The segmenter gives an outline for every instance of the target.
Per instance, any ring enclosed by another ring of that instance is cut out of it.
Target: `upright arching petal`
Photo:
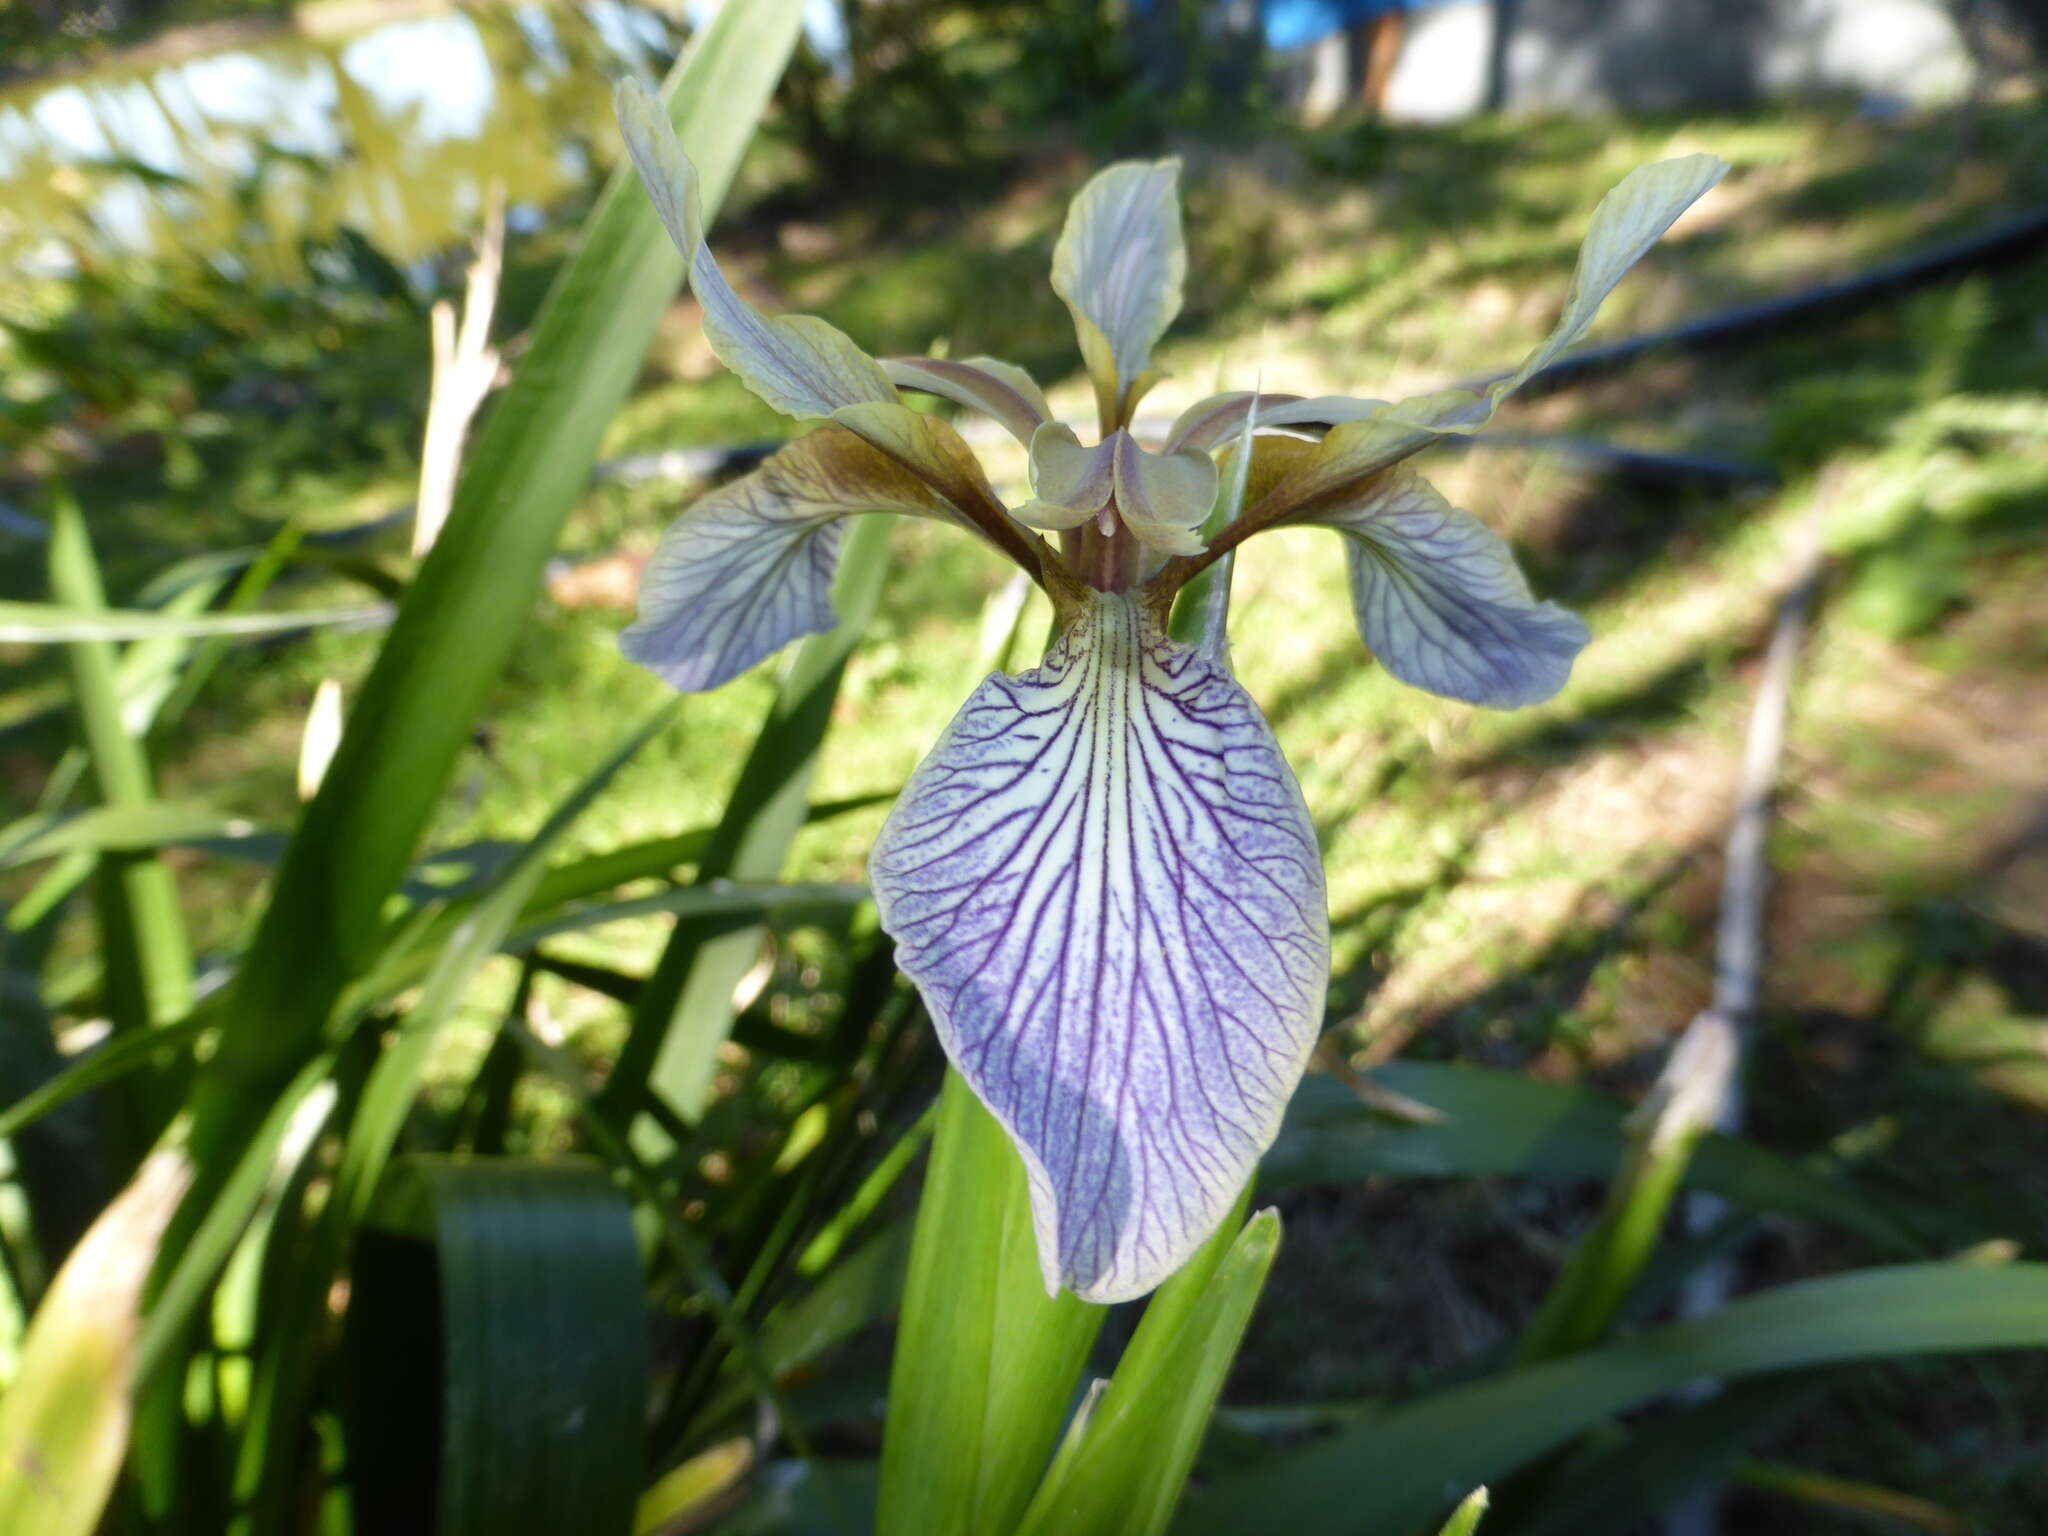
[[[892,457],[843,428],[830,425],[790,443],[747,477],[705,495],[668,528],[641,581],[638,620],[619,637],[622,653],[686,693],[714,690],[795,638],[831,629],[836,621],[830,598],[841,533],[838,519],[853,513],[885,511],[963,521],[952,505]]]
[[[1121,425],[1137,385],[1151,372],[1150,350],[1180,309],[1186,262],[1178,197],[1178,159],[1148,163],[1124,161],[1096,174],[1074,199],[1054,254],[1051,284],[1073,314],[1083,358],[1095,387],[1106,430]]]
[[[952,1062],[1017,1142],[1027,1169],[1045,1282],[1103,1303],[1141,1295],[1177,1269],[1218,1226],[1274,1135],[1321,1025],[1330,957],[1320,851],[1296,782],[1262,717],[1226,669],[1171,641],[1134,597],[1096,593],[1038,670],[986,680],[910,780],[871,856],[871,881],[901,967],[919,986]]]
[[[731,288],[704,241],[694,169],[681,147],[667,113],[637,81],[628,78],[616,88],[615,105],[630,155],[671,237],[687,261],[690,285],[703,306],[705,333],[720,360],[771,407],[797,418],[824,417],[847,405],[896,402],[896,391],[883,367],[830,324],[813,316],[765,317],[754,310]]]
[[[1025,370],[995,357],[980,356],[961,360],[921,357],[888,358],[882,365],[896,386],[928,392],[981,411],[1002,425],[1028,448],[1037,429],[1051,419],[1051,410],[1040,387]]]
[[[1537,602],[1507,546],[1472,514],[1455,508],[1412,469],[1393,468],[1356,500],[1303,519],[1332,527],[1345,534],[1354,606],[1362,637],[1379,661],[1401,681],[1446,697],[1498,708],[1540,703],[1560,691],[1589,635],[1583,621],[1552,602]]]
[[[1711,155],[1692,155],[1639,168],[1611,190],[1596,209],[1581,250],[1566,304],[1554,331],[1513,370],[1482,390],[1455,388],[1394,403],[1326,397],[1259,406],[1262,427],[1314,422],[1332,424],[1319,449],[1278,491],[1280,500],[1262,510],[1262,527],[1292,520],[1295,511],[1369,479],[1443,435],[1476,432],[1491,419],[1499,402],[1584,337],[1606,297],[1676,219],[1726,173],[1727,165]],[[1240,421],[1249,397],[1225,395],[1200,403],[1182,415],[1169,438],[1169,446],[1206,446],[1224,440]]]
[[[1489,401],[1497,401],[1582,340],[1604,300],[1686,209],[1722,180],[1729,168],[1727,163],[1710,154],[1694,154],[1639,167],[1613,188],[1598,205],[1581,248],[1566,305],[1552,334],[1524,360],[1515,372],[1489,389]]]

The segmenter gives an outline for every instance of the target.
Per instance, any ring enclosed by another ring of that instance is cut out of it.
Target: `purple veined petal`
[[[896,402],[896,391],[883,367],[834,327],[814,316],[767,317],[758,313],[733,290],[705,242],[694,168],[680,145],[666,110],[635,80],[627,78],[615,89],[615,108],[630,157],[673,242],[685,259],[690,285],[702,305],[704,330],[717,356],[746,386],[777,411],[800,418],[826,417],[844,406]]]
[[[965,525],[954,507],[896,459],[842,427],[831,425],[788,444],[753,473],[702,497],[669,526],[641,581],[638,619],[619,636],[622,653],[686,693],[713,690],[796,638],[829,630],[836,622],[830,593],[846,514],[881,511],[928,516]]]
[[[1143,1295],[1180,1267],[1219,1224],[1273,1138],[1321,1027],[1329,967],[1328,917],[1319,848],[1296,781],[1255,705],[1223,667],[1168,639],[1135,598],[1098,592],[1037,670],[989,678],[967,702],[899,798],[870,859],[871,882],[900,967],[919,985],[951,1061],[1014,1139],[1025,1161],[1045,1282],[1101,1303]]]
[[[1024,369],[992,357],[980,356],[959,360],[924,357],[901,357],[882,360],[884,369],[897,387],[927,392],[980,411],[997,421],[1028,449],[1035,431],[1053,416],[1040,387]]]
[[[1541,703],[1561,690],[1590,635],[1580,618],[1552,602],[1537,602],[1506,544],[1472,514],[1457,509],[1414,471],[1399,467],[1354,502],[1304,519],[1345,533],[1354,608],[1364,641],[1381,663],[1400,681],[1449,698],[1503,708]]]

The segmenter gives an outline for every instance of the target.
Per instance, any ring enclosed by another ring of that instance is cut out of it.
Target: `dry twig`
[[[422,557],[432,546],[451,509],[464,441],[470,424],[500,374],[501,358],[490,342],[490,329],[502,271],[504,239],[504,197],[502,185],[492,186],[484,228],[468,273],[459,329],[454,308],[447,300],[437,301],[431,313],[433,368],[431,391],[422,446],[419,496],[415,514],[412,554]]]

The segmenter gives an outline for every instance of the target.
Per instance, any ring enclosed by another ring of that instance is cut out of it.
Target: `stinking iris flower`
[[[633,160],[687,266],[709,341],[722,362],[779,412],[820,423],[748,476],[699,499],[669,528],[649,565],[623,652],[686,692],[715,689],[792,640],[834,626],[830,592],[845,515],[881,510],[954,523],[1018,564],[1054,601],[1059,633],[1039,668],[982,682],[906,785],[871,854],[871,886],[902,970],[919,987],[951,1062],[1013,1139],[1025,1163],[1045,1283],[1102,1303],[1143,1295],[1180,1267],[1217,1228],[1274,1137],[1322,1025],[1329,968],[1328,914],[1317,839],[1296,781],[1263,717],[1221,659],[1169,639],[1164,619],[1178,589],[1255,532],[1313,523],[1343,534],[1357,621],[1368,649],[1400,681],[1452,699],[1502,708],[1535,704],[1559,691],[1589,634],[1577,617],[1534,597],[1506,546],[1473,515],[1453,507],[1404,461],[1442,436],[1476,431],[1508,393],[1579,340],[1617,281],[1726,168],[1701,154],[1637,169],[1598,205],[1558,328],[1512,373],[1489,385],[1397,402],[1230,392],[1188,408],[1156,449],[1132,436],[1133,411],[1157,377],[1149,353],[1179,309],[1185,262],[1174,161],[1114,164],[1075,199],[1054,255],[1052,284],[1072,313],[1099,410],[1101,441],[1085,445],[1022,369],[992,358],[875,360],[820,318],[761,316],[732,290],[703,241],[692,170],[660,105],[630,82],[618,105]],[[956,430],[901,403],[899,389],[931,393],[992,417],[1028,448],[1032,500],[1008,509]],[[1246,452],[1240,515],[1204,540],[1221,481],[1216,455]]]

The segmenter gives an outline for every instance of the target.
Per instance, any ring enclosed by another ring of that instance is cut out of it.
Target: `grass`
[[[1614,380],[1510,409],[1501,425],[1756,459],[1785,480],[1753,495],[1632,490],[1558,455],[1488,447],[1435,463],[1443,489],[1513,536],[1539,589],[1583,611],[1597,638],[1559,700],[1522,714],[1477,713],[1394,686],[1358,648],[1334,541],[1308,531],[1253,542],[1237,571],[1236,664],[1297,768],[1326,850],[1337,945],[1332,1020],[1360,1062],[1416,1053],[1641,1086],[1664,1044],[1707,999],[1722,838],[1755,671],[1803,520],[1822,516],[1833,555],[1799,682],[1773,858],[1772,957],[1751,1085],[1751,1127],[1771,1147],[1853,1155],[1874,1180],[1933,1203],[1952,1247],[1996,1236],[2048,1254],[2048,928],[2048,635],[2038,617],[2048,561],[2040,343],[2048,331],[2048,267],[2037,261],[1845,322],[1715,356],[1658,358]],[[1705,147],[1736,163],[1728,184],[1621,288],[1603,326],[1612,335],[1819,281],[2048,198],[2048,108],[2016,101],[1929,120],[1880,121],[1825,107],[1730,121],[1511,123],[1394,132],[1359,124],[1244,153],[1189,145],[1189,313],[1162,351],[1161,415],[1222,384],[1383,395],[1505,365],[1542,334],[1561,299],[1577,235],[1599,194],[1636,162]],[[1301,1196],[1232,1394],[1238,1398],[1380,1396],[1457,1367],[1513,1336],[1593,1206],[1579,1191],[1398,1186]],[[1065,414],[1084,414],[1065,318],[1043,279],[1064,201],[1087,167],[1055,158],[988,200],[845,209],[783,189],[720,238],[736,280],[765,305],[815,307],[875,351],[995,352],[1035,367]],[[616,656],[614,604],[685,489],[603,485],[584,500],[562,554],[596,582],[536,612],[432,841],[448,845],[528,834],[616,721],[644,716],[663,689]],[[215,404],[214,436],[160,439],[173,468],[68,465],[122,597],[173,551],[249,539],[288,515],[335,527],[404,503],[410,397],[334,450],[279,452],[260,412]],[[2042,1430],[2016,1409],[2046,1384],[2038,1361],[1965,1368],[1894,1366],[1858,1374],[1775,1453],[1952,1503],[1994,1528],[2048,1503]],[[1006,574],[964,539],[907,527],[872,642],[854,657],[815,792],[831,799],[897,785],[966,694],[980,605]],[[299,724],[321,678],[359,679],[371,650],[363,636],[240,652],[161,757],[163,791],[273,823],[289,818]],[[712,697],[629,767],[576,833],[590,847],[681,830],[713,815],[771,683],[757,674]],[[711,365],[685,303],[607,450],[755,442],[777,421]],[[54,755],[45,657],[10,661],[0,805],[25,812]],[[255,873],[189,855],[179,873],[202,951],[234,943]],[[800,879],[859,879],[879,809],[806,831],[790,873]],[[619,1046],[614,1015],[542,977],[539,1014],[582,1057],[600,1066]],[[421,352],[416,319],[390,314],[350,333],[362,355],[321,380],[330,393]],[[1806,1231],[1771,1231],[1745,1261],[1754,1281],[1835,1268],[1855,1256]],[[661,931],[651,923],[564,951],[634,971],[650,965]],[[1849,1530],[1761,1498],[1744,1530]],[[33,592],[36,548],[3,532],[7,595]],[[442,1075],[466,1074],[484,1032],[451,1030]],[[1958,427],[1955,400],[2026,406],[1985,427]],[[29,449],[64,468],[65,442],[43,423]],[[992,448],[991,469],[1014,487],[1022,465]],[[401,534],[369,547],[395,563]]]

